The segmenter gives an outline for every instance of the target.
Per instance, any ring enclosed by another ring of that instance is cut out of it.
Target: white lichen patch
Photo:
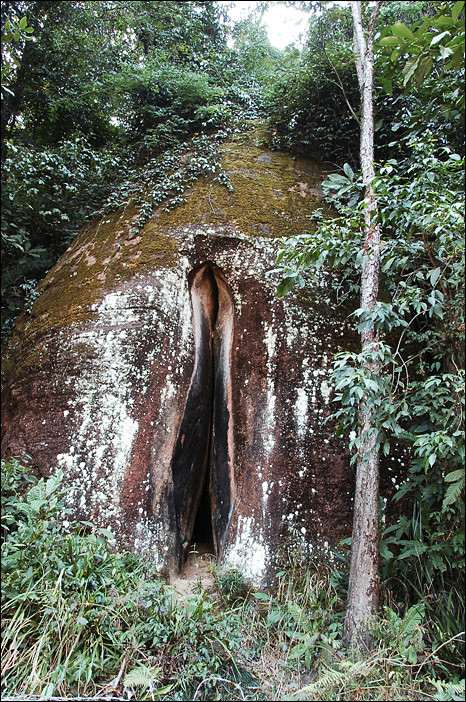
[[[299,438],[303,438],[306,432],[308,421],[308,390],[301,387],[297,391],[297,398],[295,404],[295,414],[297,431]]]
[[[238,519],[238,525],[236,537],[234,542],[227,550],[224,560],[227,566],[240,570],[245,580],[255,586],[260,586],[266,574],[269,563],[269,548],[264,537],[261,529],[258,529],[254,521],[253,517],[244,517],[240,516]]]
[[[79,472],[82,479],[71,489],[70,502],[78,497],[90,512],[98,511],[100,519],[107,520],[117,515],[121,486],[125,470],[130,461],[132,445],[138,428],[138,421],[131,416],[130,400],[133,369],[120,337],[112,332],[93,336],[94,352],[99,362],[93,366],[93,373],[89,376],[82,374],[74,378],[75,389],[80,405],[75,408],[74,419],[77,429],[72,438],[72,445],[68,453],[57,457],[58,465],[64,465],[75,473]],[[73,340],[78,343],[83,340],[76,336]],[[113,305],[105,310],[116,309]]]
[[[270,518],[271,516],[269,512],[268,505],[268,500],[273,488],[274,484],[273,482],[264,481],[262,484],[262,508],[263,524],[268,523],[269,525],[271,520]]]
[[[164,525],[160,522],[149,521],[143,516],[136,525],[134,544],[135,551],[145,554],[150,554],[153,564],[157,570],[162,570],[166,564],[165,559],[164,540],[165,534]]]
[[[277,336],[277,332],[272,321],[271,325],[264,324],[265,332],[264,342],[267,350],[267,389],[263,436],[266,455],[270,455],[274,449],[275,443],[275,409],[277,400],[276,395],[275,383],[276,369],[275,355]]]
[[[162,407],[164,411],[176,395],[176,372],[188,350],[190,339],[190,310],[184,271],[154,271],[154,284],[126,286],[125,291],[117,290],[107,294],[95,308],[96,316],[91,328],[69,338],[65,334],[61,345],[68,355],[78,355],[80,346],[86,344],[86,362],[75,376],[70,376],[68,381],[73,390],[74,401],[69,403],[66,411],[75,428],[70,437],[70,450],[57,456],[58,465],[65,467],[68,474],[77,476],[68,497],[68,503],[77,505],[100,523],[123,520],[120,503],[122,488],[131,462],[134,444],[139,428],[139,418],[135,410],[135,397],[146,394],[153,365],[161,362],[166,365],[167,357],[160,358],[162,348],[167,346],[167,337],[173,339],[168,346],[172,353],[170,367],[175,369],[173,373],[167,373],[165,385],[161,389]],[[155,562],[162,562],[160,535],[153,534],[155,521],[148,519],[144,505],[139,505],[135,511],[140,515],[136,530],[135,549],[152,551]],[[182,328],[183,348],[174,340]],[[147,475],[147,488],[151,476]]]
[[[327,381],[328,380],[323,380],[320,386],[320,390],[325,403],[326,404],[328,404],[330,399],[331,393],[331,388]]]

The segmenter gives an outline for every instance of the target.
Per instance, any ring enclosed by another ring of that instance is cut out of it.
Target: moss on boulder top
[[[39,294],[30,313],[20,318],[14,335],[24,333],[39,318],[42,331],[83,323],[93,317],[93,306],[103,293],[111,290],[120,283],[154,269],[175,267],[178,260],[178,244],[175,232],[182,226],[231,224],[245,236],[274,238],[294,235],[312,228],[312,210],[324,207],[320,185],[328,169],[323,164],[282,152],[273,152],[266,148],[266,127],[260,123],[253,123],[248,131],[233,134],[218,148],[221,164],[231,183],[231,190],[210,178],[202,177],[187,186],[183,195],[185,201],[169,210],[160,205],[154,208],[141,229],[133,234],[143,206],[145,186],[141,186],[142,204],[136,204],[136,198],[132,198],[125,207],[96,219],[82,229],[72,244],[39,285]]]

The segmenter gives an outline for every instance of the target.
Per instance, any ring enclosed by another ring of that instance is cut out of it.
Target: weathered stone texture
[[[327,377],[333,353],[358,343],[348,332],[343,311],[336,304],[331,275],[323,273],[319,282],[282,300],[275,297],[277,274],[272,272],[278,245],[275,237],[286,235],[290,228],[305,226],[311,207],[320,204],[318,167],[244,143],[224,147],[234,189],[232,193],[218,186],[215,192],[202,182],[192,188],[186,204],[169,213],[156,212],[139,236],[127,241],[128,223],[135,215],[134,210],[116,214],[86,228],[44,280],[41,293],[29,316],[22,317],[12,338],[7,359],[4,398],[3,455],[26,456],[45,475],[56,466],[64,468],[67,484],[72,487],[67,499],[77,516],[111,528],[122,542],[139,551],[150,553],[161,571],[177,566],[180,556],[173,459],[190,390],[195,358],[192,305],[189,286],[195,268],[208,262],[226,284],[234,306],[231,345],[223,352],[228,362],[228,407],[214,441],[223,442],[231,499],[221,555],[225,563],[242,568],[249,581],[264,583],[274,567],[277,547],[289,539],[300,539],[310,551],[324,551],[350,532],[353,475],[345,442],[333,438],[332,427],[323,423],[333,404]],[[238,205],[241,192],[246,200]]]

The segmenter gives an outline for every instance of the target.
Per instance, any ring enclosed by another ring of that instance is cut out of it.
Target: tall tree
[[[363,397],[360,407],[360,445],[357,463],[348,601],[345,619],[345,638],[349,645],[370,646],[371,639],[367,624],[376,612],[378,601],[379,567],[379,450],[377,446],[377,431],[373,428],[371,407]],[[371,14],[365,31],[362,15],[362,3],[354,0],[351,4],[352,11],[355,59],[361,98],[360,156],[364,189],[364,259],[361,283],[361,309],[370,312],[377,303],[380,272],[380,231],[377,221],[377,201],[373,183],[375,177],[374,162],[374,109],[373,105],[374,39],[375,22],[382,3],[377,2]],[[377,352],[378,336],[372,326],[361,331],[361,342],[367,365],[372,372],[377,371]]]

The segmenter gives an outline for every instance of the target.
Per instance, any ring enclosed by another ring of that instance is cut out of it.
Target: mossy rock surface
[[[173,232],[186,225],[233,225],[242,235],[271,239],[299,234],[313,227],[312,214],[316,208],[327,209],[322,199],[321,182],[329,169],[326,165],[282,152],[273,152],[260,145],[265,139],[264,125],[256,125],[251,131],[235,135],[220,147],[222,164],[231,181],[232,191],[203,177],[188,187],[184,195],[186,202],[167,212],[161,207],[156,208],[140,232],[134,237],[129,231],[139,217],[139,208],[132,201],[126,208],[96,219],[82,230],[67,251],[40,284],[39,295],[29,315],[23,315],[17,326],[17,333],[22,334],[31,328],[31,323],[38,317],[41,329],[79,324],[92,318],[93,307],[104,291],[108,291],[119,284],[151,270],[176,267],[179,257],[179,243]]]

